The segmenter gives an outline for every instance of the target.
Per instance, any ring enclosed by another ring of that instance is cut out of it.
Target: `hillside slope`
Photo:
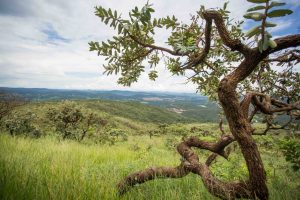
[[[145,105],[141,103],[132,101],[130,102],[115,101],[103,100],[79,100],[75,102],[77,102],[81,105],[86,107],[95,111],[108,113],[108,114],[126,118],[129,119],[142,122],[157,123],[166,123],[168,124],[173,123],[196,122],[192,118],[186,117],[180,114],[173,112],[157,107],[149,105]]]
[[[188,123],[196,121],[176,113],[172,112],[162,108],[147,105],[137,102],[128,102],[104,100],[78,100],[74,101],[76,106],[79,106],[81,111],[89,113],[94,112],[103,123],[104,120],[106,125],[102,125],[100,121],[96,122],[104,129],[109,127],[123,130],[131,134],[142,134],[147,133],[151,130],[156,129],[161,124]],[[16,118],[21,118],[28,113],[35,116],[31,120],[32,124],[45,135],[51,135],[55,132],[57,132],[54,126],[47,116],[47,112],[52,108],[58,108],[63,101],[51,101],[47,102],[32,102],[16,109],[12,114]]]

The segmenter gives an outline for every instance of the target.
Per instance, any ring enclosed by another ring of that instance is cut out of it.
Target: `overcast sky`
[[[148,80],[147,74],[142,75],[138,83],[133,84],[130,88],[117,85],[117,77],[103,75],[104,58],[97,56],[95,52],[89,52],[88,42],[105,40],[113,36],[114,31],[102,24],[99,18],[94,15],[94,7],[100,5],[106,8],[112,8],[121,11],[125,17],[131,8],[144,5],[147,0],[0,0],[0,86],[11,87],[23,87],[75,89],[124,90],[154,91],[195,92],[196,86],[189,84],[185,84],[186,77],[173,77],[161,65],[159,77],[156,82]],[[181,21],[188,22],[190,13],[195,13],[199,8],[201,4],[209,8],[222,7],[224,0],[151,0],[156,11],[155,16],[160,17],[175,14]],[[284,0],[290,4],[290,8],[294,11],[293,15],[284,18],[276,22],[281,25],[272,31],[274,35],[282,35],[299,33],[300,25],[300,0]],[[250,4],[245,0],[230,0],[228,7],[232,11],[231,17],[240,20]],[[160,33],[159,38],[160,41],[167,33]],[[246,23],[244,29],[248,28]]]

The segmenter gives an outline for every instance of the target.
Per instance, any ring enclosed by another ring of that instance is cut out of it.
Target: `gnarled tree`
[[[142,72],[147,71],[151,80],[155,80],[158,76],[156,68],[160,62],[164,62],[170,72],[176,75],[184,75],[189,76],[188,80],[198,85],[199,92],[208,96],[213,100],[218,101],[222,107],[230,128],[230,133],[224,133],[218,142],[206,142],[194,137],[185,140],[177,146],[178,153],[183,157],[181,164],[176,167],[153,167],[128,175],[118,185],[119,192],[124,194],[131,186],[157,178],[179,178],[191,173],[201,176],[204,184],[211,194],[224,199],[244,198],[257,199],[268,199],[268,189],[266,183],[266,175],[261,157],[252,135],[257,133],[250,123],[256,114],[261,114],[266,116],[267,129],[264,133],[273,128],[283,128],[299,117],[299,111],[300,77],[294,66],[300,61],[300,52],[297,48],[300,44],[300,34],[288,35],[273,39],[268,30],[277,25],[270,22],[274,17],[282,17],[293,12],[287,9],[280,9],[286,4],[268,0],[247,0],[253,3],[258,4],[248,10],[244,17],[256,21],[260,24],[245,33],[241,30],[241,22],[233,22],[229,19],[226,2],[222,9],[208,10],[202,6],[198,12],[192,16],[190,24],[179,23],[175,16],[168,16],[164,18],[152,18],[150,14],[154,12],[153,6],[147,3],[142,9],[134,8],[129,14],[129,19],[124,19],[115,11],[101,7],[96,7],[95,13],[106,24],[117,30],[118,34],[106,42],[90,42],[90,51],[97,51],[98,55],[105,56],[108,63],[104,67],[108,75],[115,73],[121,75],[117,83],[128,86],[137,81]],[[218,156],[228,157],[224,148],[234,141],[238,143],[248,168],[249,176],[248,181],[240,181],[224,182],[216,178],[209,169],[210,164]],[[160,28],[171,29],[171,33],[164,46],[155,45],[155,30]],[[281,126],[273,125],[272,116],[276,114],[285,114],[291,117],[289,121]],[[207,150],[212,152],[205,163],[200,162],[197,154],[191,148],[193,147]]]

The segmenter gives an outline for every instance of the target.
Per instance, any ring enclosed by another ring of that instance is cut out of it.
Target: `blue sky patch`
[[[45,29],[40,30],[45,34],[47,35],[48,39],[49,42],[53,42],[60,41],[68,43],[70,42],[70,39],[64,38],[63,36],[59,35],[59,33],[55,30],[51,24],[47,24]]]

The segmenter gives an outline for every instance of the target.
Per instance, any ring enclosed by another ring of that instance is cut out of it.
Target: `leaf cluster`
[[[288,139],[290,140],[285,140],[280,143],[280,147],[283,152],[284,155],[286,159],[286,161],[290,162],[292,165],[293,170],[296,171],[300,170],[300,143],[298,140],[294,139]]]
[[[286,5],[286,3],[269,0],[247,0],[247,1],[255,4],[255,6],[247,10],[247,14],[244,15],[244,18],[253,20],[257,22],[260,22],[260,24],[250,29],[246,34],[247,38],[255,37],[259,38],[260,36],[260,39],[258,39],[258,45],[260,52],[261,52],[265,51],[268,47],[275,48],[277,45],[275,41],[271,39],[272,35],[265,29],[277,26],[277,24],[267,21],[270,18],[282,17],[293,13],[294,12],[288,9],[277,9],[277,7],[280,7]]]

